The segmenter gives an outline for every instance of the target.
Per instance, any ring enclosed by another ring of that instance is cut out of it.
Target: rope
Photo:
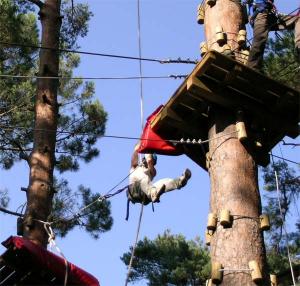
[[[50,223],[37,220],[42,223],[46,232],[48,236],[48,242],[50,246],[51,249],[55,248],[56,250],[61,256],[64,260],[65,265],[66,269],[65,268],[64,286],[68,285],[67,284],[69,267],[68,266],[68,262],[65,256],[57,245],[55,241],[55,235],[52,228]]]
[[[238,132],[239,131],[234,131],[209,139],[205,140],[197,139],[183,139],[183,138],[179,140],[169,139],[148,139],[137,137],[124,136],[112,135],[103,135],[99,137],[104,138],[126,139],[132,140],[139,140],[155,142],[168,142],[172,143],[176,145],[177,144],[200,145],[205,144],[213,140],[218,139],[225,136],[233,134]],[[29,128],[24,126],[2,125],[0,123],[0,127],[2,130],[6,130],[23,129],[29,131],[40,131],[53,132],[57,132],[57,134],[67,134],[75,136],[76,135],[90,135],[90,133],[82,132],[75,132],[60,130],[55,130],[39,128]],[[27,149],[29,150],[24,150],[27,151],[31,151],[31,149]],[[15,151],[14,149],[10,151]]]
[[[31,48],[36,49],[41,49],[55,51],[62,53],[62,52],[69,53],[83,54],[85,55],[96,56],[107,57],[123,59],[134,60],[139,60],[152,62],[156,62],[161,64],[174,63],[192,64],[196,64],[197,63],[196,59],[195,61],[189,59],[183,60],[180,58],[176,59],[178,60],[170,59],[162,59],[144,58],[140,58],[136,57],[119,55],[111,54],[100,53],[83,51],[67,49],[63,49],[59,48],[59,49],[49,47],[33,45],[17,43],[6,42],[4,41],[0,41],[0,44],[8,46],[19,47]]]
[[[293,161],[285,158],[283,157],[277,156],[271,153],[268,153],[272,156],[270,157],[274,157],[285,161],[288,162],[298,165],[300,164],[300,162]]]
[[[188,76],[186,75],[172,75],[174,74],[163,76],[138,76],[118,77],[76,77],[56,76],[45,76],[25,75],[16,75],[4,74],[0,74],[0,78],[7,79],[5,78],[23,79],[21,78],[28,79],[55,79],[76,80],[126,80],[147,79],[166,79],[170,78],[175,79],[180,79],[185,78]]]
[[[85,210],[89,208],[98,202],[101,202],[118,194],[122,192],[127,189],[128,186],[123,187],[125,188],[120,189],[115,192],[111,194],[110,193],[111,191],[108,192],[103,196],[100,195],[98,198],[89,204],[80,209],[73,215],[66,218],[60,218],[55,220],[50,223],[51,225],[56,223],[60,221],[71,221],[79,217],[81,213]],[[114,188],[110,189],[112,190],[117,186],[123,182],[129,175],[124,179],[117,185]]]
[[[143,92],[143,88],[142,69],[142,64],[141,57],[142,59],[141,42],[141,37],[140,16],[140,2],[139,0],[137,1],[138,25],[138,41],[139,59],[140,57],[139,63],[139,67],[140,85],[140,103],[141,121],[141,125],[143,131],[144,121],[144,107]]]
[[[141,223],[143,212],[143,210],[144,204],[141,204],[141,208],[139,218],[137,230],[136,235],[135,241],[134,245],[132,249],[131,256],[128,268],[127,276],[126,277],[125,286],[127,286],[129,281],[129,279],[131,272],[133,261],[135,253],[135,250],[137,245],[140,229]]]
[[[132,249],[128,270],[125,282],[125,286],[127,286],[131,272],[133,262],[136,248],[139,236],[140,229],[143,213],[144,204],[142,202],[141,206],[138,224],[136,235],[135,242]],[[140,80],[140,100],[141,120],[141,128],[143,131],[144,125],[144,107],[143,90],[142,69],[142,63],[140,59],[139,63],[139,70],[141,79]],[[137,8],[138,28],[138,36],[139,52],[139,56],[141,59],[141,37],[140,18],[141,20],[140,13],[140,0],[137,0]],[[139,156],[139,160],[141,160],[141,156]]]

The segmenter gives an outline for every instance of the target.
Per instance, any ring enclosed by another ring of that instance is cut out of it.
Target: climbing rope
[[[128,284],[131,272],[133,261],[135,257],[135,251],[137,244],[139,236],[140,229],[141,223],[143,212],[143,210],[144,204],[141,204],[141,208],[139,218],[137,230],[136,235],[135,241],[134,245],[132,249],[130,260],[128,267],[128,270],[125,283],[125,286],[129,285]]]
[[[133,246],[132,249],[130,260],[128,267],[128,271],[126,276],[125,285],[126,286],[127,286],[131,272],[133,261],[135,257],[135,251],[137,244],[139,236],[140,229],[143,213],[144,204],[142,202],[141,206],[138,224],[135,241]],[[140,84],[140,101],[141,121],[141,128],[143,132],[144,124],[144,107],[143,88],[142,67],[142,62],[141,60],[139,62]],[[140,18],[141,20],[140,11],[140,2],[141,1],[137,0],[137,8],[138,28],[138,39],[139,55],[140,60],[142,57],[141,46],[141,35]],[[141,156],[139,156],[139,161],[141,160]]]
[[[51,249],[56,249],[56,250],[60,255],[63,259],[65,264],[65,273],[64,282],[64,286],[67,286],[68,276],[69,269],[68,262],[65,256],[58,246],[57,245],[55,241],[55,235],[51,226],[51,223],[42,221],[40,220],[35,220],[43,224],[44,229],[48,236],[48,242],[50,246]]]

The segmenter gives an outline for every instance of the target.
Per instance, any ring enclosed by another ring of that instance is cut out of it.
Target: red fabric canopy
[[[163,155],[179,155],[183,154],[182,149],[178,146],[176,146],[171,143],[156,133],[151,127],[151,123],[163,107],[163,105],[161,105],[148,117],[141,137],[141,142],[140,146],[138,150],[139,153],[155,153]]]
[[[61,280],[64,280],[66,268],[65,261],[63,258],[56,255],[39,246],[24,238],[11,236],[7,240],[1,243],[7,248],[12,248],[14,247],[18,250],[25,252],[30,258],[30,262],[34,264],[29,266],[36,268],[45,269],[51,272],[55,276]],[[80,268],[69,262],[68,263],[68,285],[77,285],[96,286],[100,286],[99,281],[93,276]],[[25,266],[28,261],[22,261]]]

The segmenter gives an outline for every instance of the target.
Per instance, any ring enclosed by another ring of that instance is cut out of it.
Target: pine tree
[[[130,281],[135,282],[142,279],[146,279],[149,285],[153,286],[158,285],[165,286],[170,284],[179,286],[198,285],[204,285],[206,279],[208,279],[210,272],[210,263],[209,254],[207,249],[198,238],[187,241],[183,235],[174,235],[168,230],[153,240],[151,240],[146,237],[138,242],[135,251],[135,258],[132,265],[132,271],[130,277]],[[127,265],[129,265],[131,255],[131,251],[130,251],[122,255],[121,260]]]
[[[29,78],[4,78],[0,82],[0,123],[1,127],[0,146],[0,164],[3,169],[11,169],[14,163],[20,160],[26,160],[31,167],[32,163],[32,151],[34,147],[34,136],[37,136],[37,130],[42,128],[33,127],[36,118],[34,110],[37,84],[42,84],[46,79],[36,79],[39,70],[38,63],[39,49],[32,48],[39,45],[39,34],[34,4],[37,4],[41,11],[50,3],[60,4],[60,1],[18,1],[2,0],[0,4],[0,19],[1,27],[6,27],[0,31],[0,74],[29,76]],[[49,170],[49,184],[51,193],[50,198],[54,195],[53,208],[49,208],[46,219],[53,219],[64,218],[67,211],[75,212],[100,195],[92,193],[90,189],[80,185],[77,191],[71,190],[62,175],[65,171],[79,171],[80,162],[88,163],[99,155],[99,151],[95,146],[97,139],[104,135],[107,115],[99,101],[95,97],[94,86],[92,82],[85,82],[80,79],[72,80],[65,77],[73,77],[73,69],[79,66],[81,60],[77,54],[55,52],[59,62],[59,69],[56,74],[65,78],[51,81],[57,86],[57,100],[55,116],[57,131],[53,132],[55,148],[51,147],[53,166]],[[63,1],[59,7],[63,16],[61,28],[59,34],[60,39],[58,48],[73,49],[79,48],[76,42],[78,37],[84,37],[88,31],[88,22],[92,14],[86,4],[75,4],[73,11],[69,1]],[[86,212],[80,219],[68,221],[62,220],[55,226],[61,235],[66,235],[67,231],[71,229],[76,225],[81,225],[96,238],[102,232],[110,229],[112,225],[112,219],[110,215],[110,202],[95,203],[92,213]],[[53,168],[59,171],[60,176],[57,178],[53,177]],[[43,133],[50,130],[38,130]],[[42,11],[40,17],[44,16]]]

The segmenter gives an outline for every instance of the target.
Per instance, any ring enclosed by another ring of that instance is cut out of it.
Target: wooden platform
[[[208,135],[208,108],[215,106],[223,107],[234,112],[242,110],[245,114],[247,130],[253,141],[258,141],[263,145],[259,152],[266,154],[285,136],[295,138],[299,135],[300,109],[300,96],[299,92],[265,76],[228,57],[211,50],[199,63],[166,104],[151,125],[154,130],[165,137],[177,140],[191,138],[206,140]],[[185,153],[198,164],[205,169],[205,155],[208,146],[185,145]],[[257,164],[266,165],[266,160],[262,160]]]

